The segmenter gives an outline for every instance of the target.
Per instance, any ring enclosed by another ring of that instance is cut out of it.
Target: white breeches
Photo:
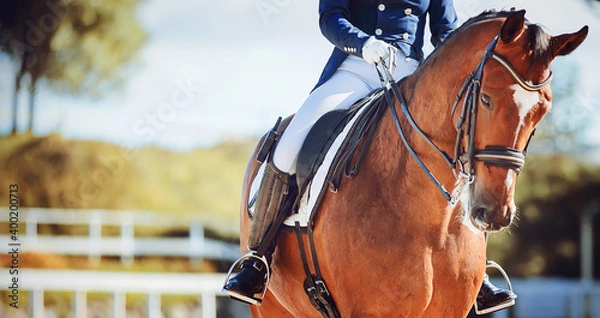
[[[324,114],[335,109],[346,109],[375,89],[381,87],[380,79],[374,66],[355,56],[349,55],[332,77],[312,92],[297,112],[279,141],[274,154],[273,162],[278,169],[289,174],[294,174],[296,167],[295,161],[298,153],[309,131],[316,121]],[[397,53],[397,66],[393,77],[398,80],[414,72],[418,65],[418,61],[413,59],[406,59],[399,49]]]

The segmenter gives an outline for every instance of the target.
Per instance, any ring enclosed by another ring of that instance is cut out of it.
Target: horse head
[[[491,232],[500,230],[510,225],[516,213],[514,198],[516,178],[524,162],[527,145],[536,127],[551,107],[552,94],[549,82],[552,78],[551,63],[555,57],[568,54],[578,47],[587,36],[588,30],[587,25],[576,33],[551,36],[538,25],[528,23],[524,16],[525,10],[511,12],[501,24],[500,31],[484,52],[484,56],[467,81],[463,111],[453,114],[453,118],[458,128],[464,121],[464,137],[456,143],[462,144],[463,150],[460,161],[465,164],[465,172],[470,178],[470,185],[462,193],[460,198],[463,214],[463,223],[475,230]]]

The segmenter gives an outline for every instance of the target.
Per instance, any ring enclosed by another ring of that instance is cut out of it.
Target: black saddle
[[[349,178],[352,173],[348,169],[362,138],[368,135],[367,142],[362,143],[362,150],[358,161],[352,169],[356,172],[376,126],[385,108],[381,107],[384,103],[383,93],[382,89],[377,89],[355,103],[348,109],[340,109],[331,111],[325,114],[313,125],[306,138],[297,157],[296,172],[297,184],[301,194],[305,190],[323,161],[327,152],[336,138],[362,107],[369,107],[360,113],[360,117],[355,120],[351,129],[334,159],[327,180],[336,192],[343,171]]]

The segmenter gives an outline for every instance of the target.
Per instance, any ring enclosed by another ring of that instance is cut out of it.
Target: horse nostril
[[[505,227],[509,226],[512,222],[514,213],[506,213],[505,217],[504,217],[502,226]]]
[[[509,226],[512,222],[514,215],[512,212],[507,209],[501,210],[490,208],[485,205],[478,205],[472,209],[471,217],[474,222],[486,227],[491,230],[496,231]]]
[[[488,215],[488,210],[486,207],[482,206],[478,206],[478,207],[473,208],[472,215],[473,219],[478,220],[478,221],[487,223],[486,221],[487,213]]]

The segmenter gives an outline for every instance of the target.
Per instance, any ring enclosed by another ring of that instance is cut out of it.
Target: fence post
[[[29,211],[26,218],[26,235],[30,240],[34,242],[37,241],[37,219],[36,214],[29,210]]]
[[[216,318],[216,314],[217,310],[216,305],[216,295],[211,293],[204,292],[201,296],[201,298],[202,318]]]
[[[120,232],[121,236],[121,260],[124,265],[128,267],[132,266],[134,257],[134,230],[133,217],[129,212],[121,216],[121,228]]]
[[[97,211],[91,213],[89,224],[89,246],[88,257],[90,262],[97,265],[100,261],[102,253],[100,250],[102,231],[102,223],[101,214]]]
[[[583,311],[584,309],[583,317],[592,317],[592,305],[593,277],[593,218],[598,212],[598,203],[594,201],[584,209],[584,211],[581,217],[580,239],[581,247],[581,280],[583,295]]]
[[[29,313],[31,318],[43,318],[44,314],[44,291],[39,289],[34,289],[30,292],[30,296],[29,303],[30,313]]]
[[[189,257],[194,267],[200,267],[202,263],[202,259],[201,255],[205,246],[205,240],[204,229],[201,223],[197,220],[190,221],[189,232]]]
[[[147,296],[147,317],[150,318],[160,318],[162,317],[161,308],[161,295],[156,293],[149,293]]]
[[[87,296],[85,291],[77,290],[73,293],[73,297],[72,312],[73,317],[87,317],[87,300],[86,298]]]
[[[126,296],[124,293],[120,292],[114,292],[112,295],[112,318],[126,318]]]

